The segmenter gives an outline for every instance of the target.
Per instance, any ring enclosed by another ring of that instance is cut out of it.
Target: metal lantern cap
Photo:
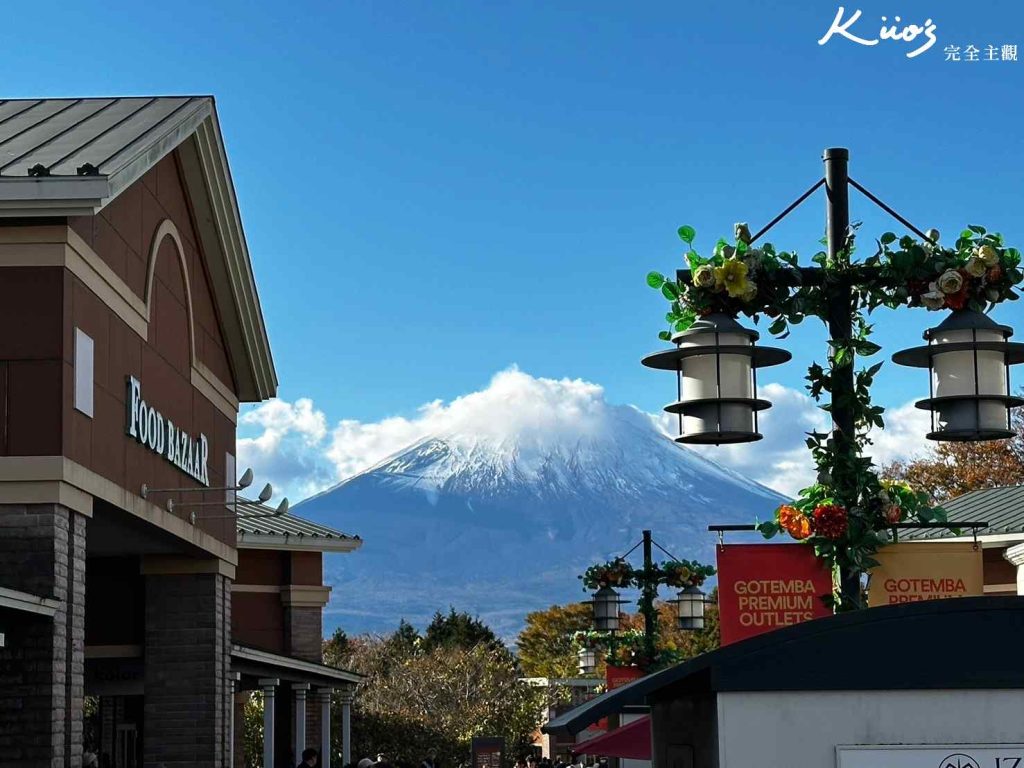
[[[894,363],[910,367],[929,368],[934,355],[960,351],[990,351],[1003,352],[1006,356],[1006,364],[1011,365],[1024,362],[1024,344],[1004,340],[1013,335],[1013,328],[998,324],[985,314],[972,310],[955,310],[939,325],[924,332],[922,337],[931,343],[895,353],[892,357]],[[936,343],[932,340],[950,331],[985,331],[1001,333],[1004,341],[981,341]]]
[[[750,339],[750,345],[706,345],[686,347],[679,347],[650,354],[642,359],[642,364],[647,367],[662,370],[678,371],[682,360],[689,357],[712,353],[750,356],[752,368],[768,367],[788,362],[792,357],[791,353],[783,349],[767,347],[760,347],[753,345],[760,337],[758,332],[745,328],[733,318],[723,314],[712,314],[693,323],[690,328],[672,336],[672,342],[679,346],[689,338],[710,333],[744,335]]]

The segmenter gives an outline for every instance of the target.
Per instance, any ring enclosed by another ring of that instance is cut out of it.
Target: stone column
[[[233,577],[233,568],[219,560],[160,557],[146,557],[141,566],[145,576],[146,624],[145,636],[144,761],[145,766],[186,764],[192,768],[222,768],[229,763],[230,745],[229,736],[232,701],[229,690],[231,634],[229,573]]]
[[[331,696],[333,688],[320,688],[318,691],[318,696],[320,703],[320,719],[321,723],[320,742],[320,766],[323,768],[330,768],[331,754]]]
[[[5,629],[5,642],[0,654],[0,766],[26,768],[76,768],[81,765],[83,728],[86,535],[87,516],[64,506],[52,504],[0,505],[0,586],[40,598],[49,598],[47,614],[20,613]]]
[[[1024,595],[1024,544],[1020,544],[1007,548],[1004,552],[1004,558],[1016,567],[1017,571],[1017,592],[1018,596]]]
[[[301,758],[301,754],[306,747],[306,702],[307,694],[310,688],[309,684],[296,684],[292,685],[295,696],[295,714],[294,737],[294,751],[296,762]]]
[[[264,768],[274,768],[275,752],[275,688],[280,683],[279,679],[263,678],[258,681],[263,693],[264,719],[263,748],[263,762]]]
[[[350,686],[342,689],[340,696],[342,708],[342,766],[348,765],[351,761],[351,705],[354,699],[354,691]]]

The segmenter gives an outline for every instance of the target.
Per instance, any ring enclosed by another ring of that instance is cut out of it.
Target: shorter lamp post
[[[644,618],[643,655],[648,661],[656,657],[657,616],[654,604],[659,585],[676,583],[683,588],[675,599],[678,629],[689,631],[703,629],[704,623],[705,595],[695,583],[686,583],[691,578],[701,581],[715,570],[703,566],[682,563],[654,541],[649,530],[644,530],[642,540],[623,556],[613,561],[611,570],[619,572],[610,580],[620,586],[632,583],[641,589],[640,611]],[[595,631],[608,634],[607,643],[613,647],[617,644],[615,634],[620,628],[619,606],[624,602],[610,583],[601,582],[591,598]],[[639,546],[643,546],[643,568],[633,570],[625,563],[625,559]],[[585,652],[593,653],[592,646],[579,650],[580,670],[596,668],[596,656],[585,656]],[[671,564],[656,565],[653,560],[653,546],[656,546],[672,559]],[[698,570],[680,584],[673,576],[679,569],[692,566]],[[672,564],[676,566],[676,571],[666,567]]]

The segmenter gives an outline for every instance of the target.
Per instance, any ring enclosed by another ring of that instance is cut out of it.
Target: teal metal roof
[[[979,536],[1013,533],[1020,533],[1024,537],[1024,484],[972,491],[942,504],[950,521],[975,521],[989,523],[988,527],[977,532]],[[900,538],[918,540],[951,538],[955,535],[951,531],[939,529],[913,530],[900,531]]]

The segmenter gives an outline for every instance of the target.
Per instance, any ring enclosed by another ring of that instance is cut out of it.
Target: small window
[[[91,418],[94,414],[94,340],[80,329],[76,327],[74,346],[74,374],[75,378],[74,401],[74,408]]]

